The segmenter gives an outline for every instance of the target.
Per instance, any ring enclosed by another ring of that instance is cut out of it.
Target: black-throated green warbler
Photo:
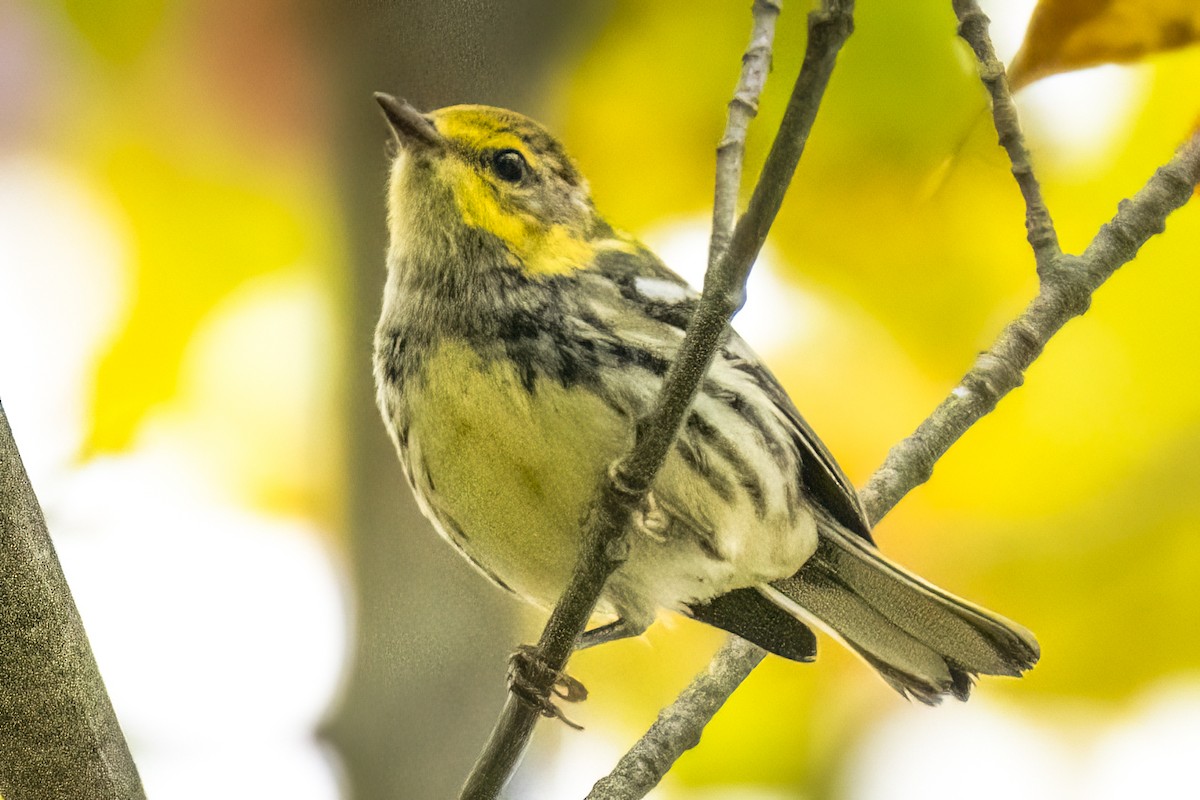
[[[593,207],[586,182],[558,142],[537,123],[512,111],[479,106],[455,106],[424,114],[386,95],[377,96],[400,144],[390,177],[388,275],[374,352],[379,405],[419,504],[441,534],[497,584],[546,607],[558,598],[575,563],[584,515],[607,466],[631,445],[634,423],[654,399],[698,299],[696,293],[636,240],[612,227]],[[806,662],[815,656],[815,639],[805,622],[823,626],[859,654],[897,690],[930,704],[946,693],[965,700],[975,674],[1018,675],[1036,662],[1040,649],[1030,631],[932,586],[884,558],[872,542],[869,524],[853,486],[771,374],[736,333],[728,333],[629,537],[629,557],[609,579],[600,606],[618,620],[584,634],[581,647],[643,632],[662,606],[730,631],[785,657]]]

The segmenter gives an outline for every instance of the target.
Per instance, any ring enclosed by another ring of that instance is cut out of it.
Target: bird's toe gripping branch
[[[509,659],[508,681],[509,689],[514,695],[546,717],[557,718],[573,729],[582,730],[581,726],[568,719],[553,701],[551,694],[566,702],[580,702],[587,698],[588,692],[582,683],[563,672],[550,668],[540,656],[537,648],[532,645],[522,644]]]

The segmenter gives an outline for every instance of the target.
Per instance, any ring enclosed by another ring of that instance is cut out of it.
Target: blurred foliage
[[[72,78],[56,105],[55,129],[41,146],[72,165],[123,213],[135,289],[123,324],[96,370],[90,453],[128,449],[174,411],[229,407],[213,397],[266,396],[245,419],[223,415],[235,433],[212,456],[251,503],[289,513],[325,513],[339,501],[336,408],[339,372],[367,370],[366,359],[340,365],[322,345],[348,316],[342,274],[347,256],[334,180],[332,112],[339,58],[311,25],[304,3],[135,0],[112,4],[51,0],[38,9],[62,24],[50,57]],[[1021,682],[986,679],[978,691],[1036,713],[1043,701],[1062,695],[1114,706],[1162,678],[1200,669],[1194,587],[1200,577],[1200,502],[1190,490],[1200,474],[1200,378],[1195,368],[1200,212],[1193,204],[1170,218],[1168,230],[1099,292],[1093,309],[1057,337],[1017,391],[948,453],[930,483],[900,504],[877,536],[888,553],[935,582],[1024,623],[1041,637],[1044,661]],[[858,484],[931,409],[1037,289],[1019,194],[984,114],[986,99],[949,4],[864,3],[771,239],[782,272],[826,310],[811,339],[781,343],[769,361],[807,416]],[[593,40],[563,57],[543,104],[612,221],[637,233],[679,218],[704,217],[710,204],[714,150],[749,29],[748,2],[614,0]],[[805,667],[769,658],[717,718],[670,779],[679,787],[756,783],[826,796],[844,754],[868,723],[901,702],[879,679],[836,644],[823,639],[820,662]],[[1055,147],[1054,125],[1025,118],[1037,167],[1065,249],[1077,251],[1170,154],[1197,118],[1200,54],[1193,48],[1159,56],[1138,68],[1147,86],[1095,161],[1067,166],[1040,156]],[[629,743],[707,660],[721,635],[667,614],[644,638],[581,653],[573,669],[595,698],[577,714],[589,733]],[[336,312],[332,330],[310,321],[246,329],[260,347],[229,345],[195,354],[246,289],[307,286]],[[803,54],[806,8],[789,2],[779,23],[775,69],[749,140],[747,186],[761,165]],[[1043,3],[1039,36],[1024,57],[1059,68],[1101,58]],[[279,383],[266,368],[307,326],[317,331],[312,371]],[[405,656],[438,666],[455,630],[444,639]],[[955,163],[939,182],[931,180],[965,139]],[[525,630],[532,638],[543,618],[530,611]],[[306,412],[291,417],[280,410],[295,400]],[[456,67],[468,75],[482,66],[468,59]],[[360,113],[378,113],[364,90]],[[223,371],[239,355],[258,359]]]
[[[61,6],[78,30],[102,57],[114,64],[126,64],[136,60],[158,31],[169,5],[168,0],[127,0],[121,3],[99,4],[85,0],[62,0]]]
[[[221,169],[213,158],[192,158],[187,154],[157,152],[150,147],[122,141],[108,155],[102,171],[136,233],[137,295],[130,320],[99,370],[92,446],[98,450],[126,447],[151,404],[174,397],[181,354],[203,316],[248,277],[296,264],[304,250],[304,223],[278,190],[272,193],[239,169]]]
[[[84,456],[127,449],[158,419],[189,418],[186,374],[208,356],[196,352],[197,333],[226,323],[230,299],[255,279],[275,275],[277,286],[299,281],[320,291],[330,309],[341,299],[339,212],[330,202],[333,182],[332,146],[321,114],[328,86],[303,13],[284,0],[245,5],[228,0],[203,4],[142,0],[108,6],[61,0],[60,8],[75,29],[56,41],[79,81],[69,92],[71,110],[57,136],[76,167],[114,201],[130,242],[133,291],[127,318],[97,370],[91,430]],[[266,509],[336,518],[335,430],[291,413],[294,408],[331,413],[334,395],[330,360],[337,348],[332,342],[318,342],[308,371],[290,370],[288,386],[276,385],[266,395],[283,406],[260,403],[257,419],[226,421],[242,438],[237,448],[209,449],[215,472],[228,476],[227,489]],[[301,329],[247,329],[264,347],[236,348],[206,374],[190,378],[192,393],[231,407],[265,391],[254,385],[255,370],[238,370],[237,351],[266,359],[257,370],[278,380],[277,360],[290,358],[313,320],[300,320]],[[288,430],[279,432],[279,419],[296,420]]]
[[[1023,46],[1009,65],[1008,76],[1012,86],[1020,87],[1051,74],[1113,62],[1132,62],[1153,53],[1188,46],[1200,39],[1200,6],[1191,0],[1040,0],[1035,10]]]

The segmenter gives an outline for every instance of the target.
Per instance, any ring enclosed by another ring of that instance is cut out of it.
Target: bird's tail
[[[760,587],[760,591],[780,607],[805,621],[817,623],[862,656],[895,690],[928,704],[937,704],[946,693],[966,701],[975,674],[1018,676],[1037,662],[1041,651],[1032,633],[1021,626],[941,590],[884,558],[870,543],[831,520],[821,520],[818,550],[794,576]]]

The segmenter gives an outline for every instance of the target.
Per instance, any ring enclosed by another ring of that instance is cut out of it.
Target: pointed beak
[[[406,101],[398,99],[390,95],[378,92],[374,95],[398,140],[403,147],[422,148],[443,148],[447,141],[436,129],[432,120],[419,112]]]

